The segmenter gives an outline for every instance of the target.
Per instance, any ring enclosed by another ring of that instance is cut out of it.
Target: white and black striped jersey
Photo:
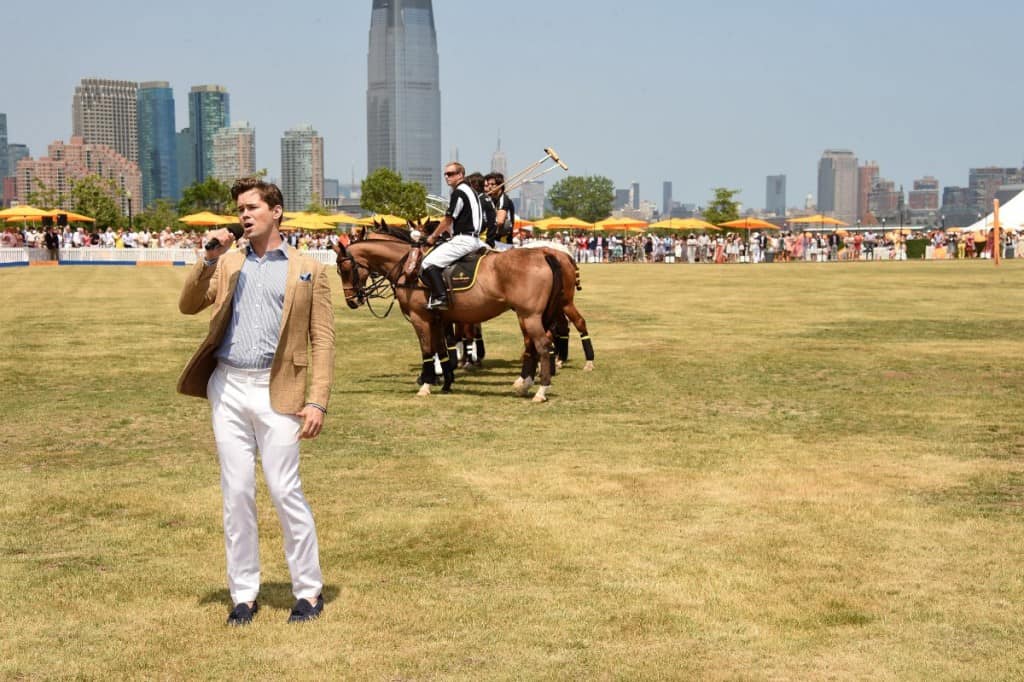
[[[467,183],[460,183],[454,190],[451,196],[449,205],[446,215],[452,218],[453,222],[452,230],[454,235],[465,234],[479,236],[483,223],[483,212],[479,199],[473,189]]]

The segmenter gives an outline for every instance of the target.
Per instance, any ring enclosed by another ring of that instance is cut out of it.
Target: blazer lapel
[[[296,249],[288,249],[288,271],[279,332],[282,338],[287,318],[288,319],[294,296],[296,284],[299,274],[301,265],[299,256]]]

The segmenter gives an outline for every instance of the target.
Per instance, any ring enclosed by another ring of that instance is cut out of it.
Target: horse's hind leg
[[[586,361],[583,371],[593,371],[594,367],[594,350],[586,324],[585,320],[573,303],[569,302],[564,307],[564,311],[566,315],[580,334],[582,344]]]
[[[569,346],[569,335],[568,320],[565,315],[560,315],[552,332],[556,354],[556,367],[561,368],[564,363],[568,360]]]
[[[523,334],[524,342],[524,348],[521,359],[522,363],[520,375],[513,384],[513,388],[517,395],[525,397],[533,384],[538,364],[538,359],[530,339],[523,326],[522,320],[520,320],[520,326]]]
[[[529,335],[534,353],[539,362],[540,376],[540,385],[533,398],[533,402],[543,402],[547,400],[546,394],[551,384],[553,361],[549,361],[550,338],[539,317],[524,320],[524,328]]]

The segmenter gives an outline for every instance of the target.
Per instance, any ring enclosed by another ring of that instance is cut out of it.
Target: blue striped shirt
[[[267,253],[260,259],[249,246],[237,282],[232,303],[232,317],[223,339],[216,353],[216,357],[230,366],[246,369],[267,369],[271,367],[278,343],[288,269],[289,247],[283,241],[281,246]]]

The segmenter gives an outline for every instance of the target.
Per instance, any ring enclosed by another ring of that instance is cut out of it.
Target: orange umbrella
[[[191,226],[211,226],[224,225],[238,222],[238,216],[226,216],[215,214],[209,211],[202,211],[202,212],[191,214],[178,218],[179,221]]]
[[[718,231],[718,227],[706,221],[695,218],[671,218],[653,223],[648,227],[653,228],[677,230],[713,230]]]
[[[50,216],[56,219],[58,215],[63,214],[65,215],[68,222],[97,222],[93,218],[69,211],[57,210],[49,211]]]
[[[621,216],[613,216],[596,222],[594,225],[594,231],[642,231],[648,227],[648,223],[642,220]]]
[[[719,224],[719,227],[725,227],[749,230],[761,229],[770,230],[778,230],[778,226],[763,220],[756,218],[748,217],[726,222]]]
[[[0,211],[0,219],[10,221],[38,219],[52,214],[48,211],[40,209],[27,205],[20,205],[5,209]]]
[[[848,226],[848,224],[836,218],[819,214],[802,217],[789,220],[788,222],[792,224],[817,224],[822,226],[826,225],[839,226]]]

